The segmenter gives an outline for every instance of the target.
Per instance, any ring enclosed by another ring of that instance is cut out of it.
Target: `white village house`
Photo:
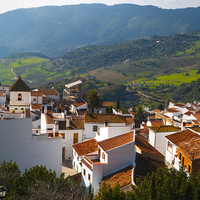
[[[3,160],[8,161],[13,160],[11,161],[16,162],[19,168],[22,173],[27,169],[36,165],[41,165],[46,166],[47,169],[55,170],[58,177],[62,171],[62,137],[51,138],[48,134],[36,135],[32,133],[32,118],[21,118],[23,119],[0,120],[0,138],[1,136],[0,143],[0,164]]]
[[[130,127],[101,127],[100,131],[97,135],[96,138],[73,145],[74,151],[73,150],[74,161],[75,165],[79,166],[80,168],[81,169],[77,168],[77,172],[81,170],[82,183],[88,188],[91,184],[93,190],[96,195],[103,179],[109,175],[115,174],[119,171],[128,169],[129,175],[128,180],[124,186],[128,187],[132,184],[134,184],[133,178],[135,173],[133,173],[135,166],[135,150],[134,152],[135,144],[135,135],[134,131],[129,131],[124,133],[120,132],[124,130],[130,129]],[[81,163],[82,166],[78,165]]]

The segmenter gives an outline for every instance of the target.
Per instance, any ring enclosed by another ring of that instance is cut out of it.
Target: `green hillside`
[[[54,58],[81,47],[95,45],[106,45],[141,38],[149,38],[155,35],[168,36],[178,33],[185,33],[187,34],[193,31],[200,30],[200,24],[198,19],[200,18],[200,7],[196,8],[176,9],[163,9],[153,6],[142,6],[131,4],[124,4],[109,6],[102,4],[81,4],[79,5],[57,6],[48,6],[37,8],[20,9],[8,12],[0,15],[0,25],[1,29],[0,34],[0,57],[5,57],[14,53],[25,52],[39,52]]]

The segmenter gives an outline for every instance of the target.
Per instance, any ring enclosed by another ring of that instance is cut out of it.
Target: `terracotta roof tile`
[[[187,111],[188,112],[184,113],[184,115],[188,115],[189,116],[193,114],[193,112]]]
[[[43,93],[40,91],[31,91],[31,96],[42,96]]]
[[[72,146],[76,152],[79,156],[85,155],[90,153],[95,152],[98,150],[98,145],[96,140],[95,139],[91,139],[91,140],[84,141],[73,145]]]
[[[179,146],[179,145],[182,141],[186,141],[191,138],[199,136],[198,135],[198,134],[194,132],[189,129],[185,129],[187,130],[183,130],[173,134],[166,136],[165,137],[177,146]]]
[[[163,155],[152,146],[149,144],[148,139],[144,138],[143,136],[137,135],[135,137],[135,145],[139,148],[140,148],[142,152],[144,152],[152,154],[163,157]]]
[[[164,124],[163,125],[163,120],[161,119],[154,119],[156,120],[151,120],[152,127],[153,126],[163,126]]]
[[[135,123],[135,122],[132,116],[127,116],[126,119],[126,125]]]
[[[91,164],[88,163],[85,159],[85,158],[81,160],[83,164],[85,164],[91,171],[92,169],[92,168]]]
[[[186,104],[177,103],[173,105],[179,107],[184,107],[185,105]]]
[[[195,109],[191,107],[190,107],[185,108],[189,111],[194,111]]]
[[[66,129],[84,129],[84,119],[80,118],[76,118],[74,119],[73,117],[73,120],[70,120],[70,124],[68,128],[67,126]]]
[[[192,154],[190,153],[194,153],[194,160],[199,159],[200,159],[200,135],[195,136],[197,137],[192,137],[185,140],[181,142],[180,142],[179,146],[181,149],[187,156],[191,161],[192,159]]]
[[[200,120],[200,114],[195,114],[193,115],[199,122]]]
[[[73,106],[78,107],[83,105],[87,103],[87,101],[86,103],[83,99],[79,99],[72,103]]]
[[[160,110],[159,109],[155,109],[155,110],[152,111],[154,112],[160,112]]]
[[[22,80],[20,76],[19,76],[18,80],[11,86],[10,85],[9,91],[24,91],[27,92],[25,91],[29,92],[30,90],[30,89],[26,83]]]
[[[86,113],[84,117],[86,123],[87,122],[100,123],[104,123],[105,120],[109,121],[107,122],[110,123],[126,123],[126,118],[123,116],[112,114],[104,114],[90,113]]]
[[[78,111],[77,109],[78,116],[82,115],[86,115],[85,114],[87,111],[87,109],[79,109]]]
[[[131,142],[133,142],[134,138],[134,133],[132,130],[131,132],[125,133],[111,138],[98,142],[98,145],[105,151],[109,151],[107,150],[113,149],[120,146],[127,144]]]
[[[31,104],[31,108],[34,109],[42,109],[42,104]]]
[[[103,184],[105,180],[107,184],[108,183],[111,187],[114,187],[118,182],[121,188],[127,185],[132,184],[132,174],[133,166],[132,164],[120,170],[118,170],[118,171],[108,175],[104,177],[103,178],[101,183],[101,187]]]
[[[44,95],[60,95],[57,90],[53,89],[39,89],[37,90],[43,92]]]
[[[175,108],[170,108],[165,111],[167,112],[172,113],[176,112],[180,112]]]
[[[149,127],[149,129],[153,130],[153,131],[158,133],[159,132],[167,132],[180,131],[180,128],[172,126],[151,126],[153,127]]]
[[[47,111],[47,114],[45,114],[47,124],[54,124],[53,114],[52,111]]]
[[[140,129],[136,130],[136,134],[141,135],[144,137],[148,138],[149,134],[149,129],[147,128],[142,128],[144,129]]]

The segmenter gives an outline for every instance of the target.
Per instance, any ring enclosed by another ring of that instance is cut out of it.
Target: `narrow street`
[[[2,58],[3,63],[8,67],[10,68],[11,72],[14,76],[15,77],[11,79],[16,80],[17,80],[17,76],[13,70],[13,68],[12,67],[7,65],[4,58],[3,60]]]

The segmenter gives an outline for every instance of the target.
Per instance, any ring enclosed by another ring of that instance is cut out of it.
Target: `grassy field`
[[[38,64],[48,61],[48,59],[41,58],[37,57],[34,57],[30,58],[23,58],[19,60],[18,59],[14,62],[9,63],[9,66],[11,66],[15,68],[16,67],[20,67],[27,66],[35,64]]]
[[[101,68],[101,69],[94,70],[89,72],[89,73],[91,76],[95,76],[96,78],[97,79],[102,81],[105,82],[122,83],[128,82],[132,80],[134,78],[130,77],[120,74]]]
[[[161,84],[173,84],[178,86],[182,84],[183,83],[189,83],[193,81],[196,81],[199,77],[200,79],[200,74],[196,74],[197,72],[197,70],[189,70],[189,71],[182,73],[169,75],[157,77],[153,80],[144,81],[146,80],[144,79],[139,79],[136,81],[140,84],[144,84],[152,86],[157,86]]]

